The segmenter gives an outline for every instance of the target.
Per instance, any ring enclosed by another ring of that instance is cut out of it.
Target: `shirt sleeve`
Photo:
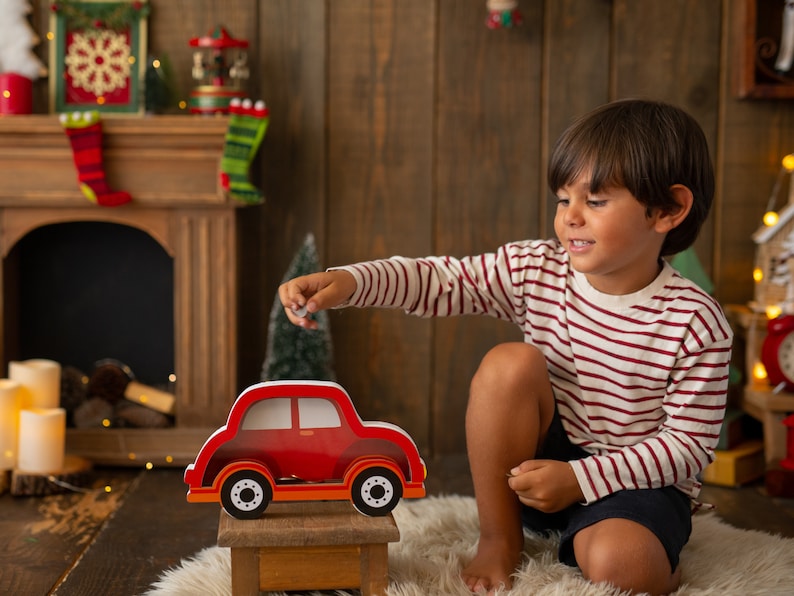
[[[521,298],[515,294],[507,250],[504,246],[497,252],[459,259],[452,257],[431,257],[416,259],[397,256],[386,259],[360,263],[338,268],[350,272],[356,280],[357,288],[346,305],[361,307],[381,307],[400,308],[410,314],[422,317],[432,317],[471,314],[485,314],[498,318],[517,322],[523,312]]]

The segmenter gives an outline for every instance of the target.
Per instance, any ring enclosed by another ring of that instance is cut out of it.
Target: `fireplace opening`
[[[10,251],[5,261],[3,280],[5,367],[12,360],[47,358],[91,375],[98,360],[115,359],[129,366],[137,381],[156,387],[167,387],[174,368],[174,261],[156,240],[138,228],[110,222],[82,221],[46,225],[30,231]]]

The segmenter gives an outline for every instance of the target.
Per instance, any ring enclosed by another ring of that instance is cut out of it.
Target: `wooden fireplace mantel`
[[[79,189],[70,143],[56,115],[0,116],[0,255],[3,263],[16,243],[32,230],[45,225],[76,221],[102,221],[137,227],[152,236],[174,260],[174,332],[176,387],[175,429],[126,429],[68,430],[67,451],[106,464],[138,464],[145,463],[181,465],[191,460],[211,430],[223,423],[237,391],[237,220],[240,204],[223,193],[217,179],[228,122],[227,117],[186,116],[110,117],[103,119],[103,154],[108,183],[113,189],[128,191],[133,201],[120,207],[102,207],[88,201]],[[6,334],[4,301],[0,301],[0,332]],[[5,367],[8,359],[0,342],[0,356]]]
[[[108,181],[113,188],[130,192],[133,196],[135,206],[180,207],[199,206],[231,206],[233,200],[220,193],[217,172],[228,122],[226,117],[179,115],[175,116],[119,117],[102,119],[103,151]],[[0,116],[0,171],[3,175],[0,191],[0,204],[43,207],[64,206],[86,207],[86,199],[79,190],[69,141],[56,115]]]

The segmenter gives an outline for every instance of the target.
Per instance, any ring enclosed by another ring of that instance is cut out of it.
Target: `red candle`
[[[30,114],[32,111],[32,81],[26,77],[13,73],[0,73],[0,114]]]

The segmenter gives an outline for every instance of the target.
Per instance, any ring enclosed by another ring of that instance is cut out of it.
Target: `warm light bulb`
[[[771,320],[777,318],[782,312],[782,308],[778,305],[768,305],[765,310],[767,318]]]
[[[761,268],[755,268],[753,271],[753,278],[755,282],[760,282],[762,281],[764,277],[763,272]]]
[[[767,227],[771,227],[777,224],[779,220],[779,216],[777,212],[773,211],[769,211],[764,214],[763,218],[763,222]]]
[[[790,173],[794,172],[794,154],[788,154],[782,158],[782,165],[785,170]]]
[[[752,374],[754,379],[759,380],[765,380],[767,377],[767,372],[763,364],[757,361],[753,368]]]

